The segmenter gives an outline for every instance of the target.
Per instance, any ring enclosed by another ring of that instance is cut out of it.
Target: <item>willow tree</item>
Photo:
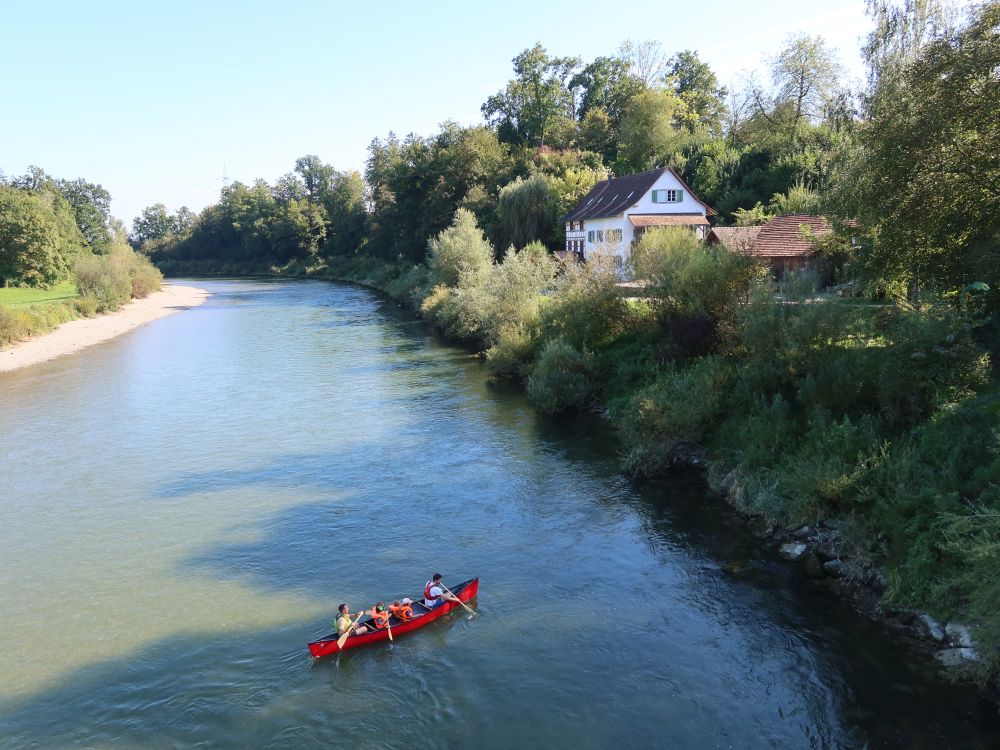
[[[526,179],[519,178],[500,189],[498,200],[499,229],[498,236],[504,247],[508,245],[523,247],[534,241],[547,240],[552,231],[553,221],[549,208],[551,196],[548,182],[544,175],[536,174]]]

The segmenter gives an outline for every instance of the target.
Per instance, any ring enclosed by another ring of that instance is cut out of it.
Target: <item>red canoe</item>
[[[414,618],[404,623],[391,615],[389,624],[394,638],[424,626],[461,606],[457,603],[445,600],[442,604],[432,609],[425,608],[422,596],[413,600]],[[321,657],[339,653],[337,642],[339,637],[337,633],[332,633],[316,641],[309,643],[308,647],[313,657]],[[351,635],[342,648],[346,650],[388,640],[388,630],[382,629],[360,635]],[[479,579],[475,578],[450,588],[453,594],[463,602],[469,602],[478,595]],[[370,617],[360,622],[372,629],[373,625]]]

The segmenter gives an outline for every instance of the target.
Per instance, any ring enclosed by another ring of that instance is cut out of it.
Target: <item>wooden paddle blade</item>
[[[469,613],[474,615],[475,611],[473,610],[463,601],[449,589],[442,584],[442,588],[453,596],[455,596],[461,606],[466,609]]]
[[[338,650],[342,650],[347,640],[350,636],[354,628],[364,615],[364,611],[362,611],[351,626],[345,633],[341,635],[337,642]]]

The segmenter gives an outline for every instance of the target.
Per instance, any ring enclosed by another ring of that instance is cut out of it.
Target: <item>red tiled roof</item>
[[[810,229],[814,235],[823,235],[832,231],[829,220],[823,215],[791,214],[776,217],[760,227],[756,237],[749,246],[748,254],[759,257],[804,257],[812,254],[816,251],[812,244],[802,237],[801,227],[804,225]]]
[[[761,226],[715,227],[709,233],[707,240],[710,244],[720,243],[727,249],[734,252],[747,253],[760,232]]]
[[[678,226],[709,225],[708,221],[702,214],[692,213],[683,213],[681,214],[630,214],[628,218],[631,224],[636,227],[663,226]]]

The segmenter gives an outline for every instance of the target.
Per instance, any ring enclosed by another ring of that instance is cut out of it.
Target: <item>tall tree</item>
[[[332,166],[324,164],[316,155],[307,155],[296,160],[295,167],[295,172],[302,180],[306,193],[307,198],[310,203],[318,203],[322,201],[329,190],[336,171]]]
[[[874,22],[874,28],[867,38],[863,50],[867,66],[868,81],[870,90],[889,88],[892,83],[930,42],[954,32],[958,18],[958,12],[954,5],[938,0],[905,0],[900,4],[891,0],[867,0],[867,12]]]
[[[489,97],[481,109],[488,123],[497,128],[501,140],[522,145],[545,146],[550,133],[560,127],[560,121],[572,121],[575,117],[575,101],[568,84],[581,63],[578,57],[551,57],[539,42],[534,47],[523,51],[512,60],[515,78],[509,81],[505,89]]]
[[[599,57],[586,66],[570,80],[569,87],[575,91],[579,90],[580,101],[577,115],[582,119],[592,108],[600,108],[606,113],[617,128],[629,100],[646,88],[644,82],[631,74],[629,62],[619,57]]]
[[[129,242],[137,249],[141,250],[148,241],[162,239],[174,231],[174,220],[168,213],[165,205],[160,202],[144,209],[139,216],[133,219],[132,230],[129,236]]]
[[[804,34],[790,37],[784,46],[771,61],[771,77],[776,90],[775,100],[777,105],[790,109],[793,134],[803,121],[818,122],[824,112],[824,106],[836,95],[842,71],[834,52],[821,36],[812,37]]]
[[[59,180],[55,183],[59,190],[69,203],[73,210],[77,225],[92,250],[98,253],[109,252],[113,238],[110,226],[110,206],[111,194],[100,185],[87,182],[81,178],[74,180]]]
[[[726,99],[728,92],[726,88],[720,85],[716,76],[709,66],[700,60],[696,52],[686,50],[676,54],[669,60],[666,81],[694,117],[690,120],[692,127],[703,127],[713,136],[721,135],[723,122],[727,114]]]
[[[861,256],[870,278],[895,292],[914,291],[927,284],[954,289],[978,280],[1000,285],[1000,77],[1000,2],[991,2],[974,10],[969,24],[924,45],[896,76],[879,80],[869,101],[869,120],[860,128],[861,149],[854,162],[854,171],[844,180],[851,198],[846,213],[860,218],[868,237]],[[890,87],[892,96],[882,95],[882,86]]]
[[[619,173],[637,172],[664,165],[685,146],[689,139],[689,133],[676,124],[683,118],[685,107],[682,101],[674,94],[664,91],[646,91],[630,99],[627,111],[623,119],[619,141],[617,169]]]
[[[618,57],[626,62],[630,74],[637,79],[647,88],[652,88],[661,84],[667,69],[667,58],[660,43],[654,40],[637,41],[629,39],[621,43],[618,52]]]
[[[0,185],[0,285],[47,286],[65,277],[72,261],[81,248],[84,240],[71,220],[68,227],[75,235],[67,236],[67,223],[57,215],[59,206],[54,204],[53,194]]]

